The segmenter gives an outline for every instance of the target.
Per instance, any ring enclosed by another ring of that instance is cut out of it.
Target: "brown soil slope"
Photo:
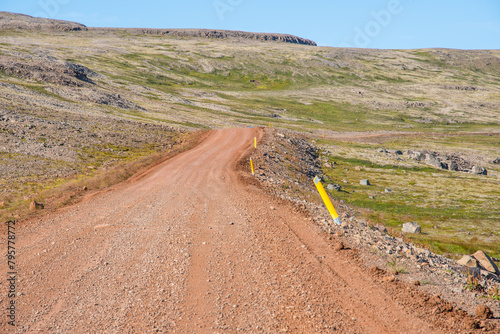
[[[238,331],[274,333],[282,332],[309,333],[339,332],[346,333],[425,333],[462,332],[471,318],[448,310],[433,313],[432,308],[414,308],[423,297],[412,288],[384,281],[377,270],[370,272],[357,263],[351,250],[335,251],[327,238],[316,230],[309,220],[290,205],[267,195],[255,185],[248,173],[237,170],[237,162],[251,153],[253,138],[263,136],[261,129],[213,130],[200,145],[154,168],[149,173],[90,197],[81,203],[22,226],[17,232],[19,261],[18,332],[73,333],[132,333],[167,332],[171,333],[234,332]],[[451,314],[438,320],[425,314]]]

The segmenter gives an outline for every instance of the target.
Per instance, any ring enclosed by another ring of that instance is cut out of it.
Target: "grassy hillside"
[[[159,119],[190,127],[221,126],[221,120],[228,126],[239,124],[265,124],[270,120],[280,125],[297,129],[322,129],[330,131],[387,130],[414,131],[456,131],[488,129],[498,126],[500,101],[500,51],[418,50],[363,50],[324,48],[289,44],[228,40],[211,40],[196,38],[173,39],[168,37],[139,35],[117,30],[92,30],[66,33],[40,33],[21,31],[3,31],[0,52],[5,55],[12,55],[29,61],[28,57],[49,56],[83,65],[102,75],[92,86],[110,92],[118,92],[146,110],[124,115],[132,118]],[[46,91],[44,82],[34,82],[32,87],[50,97],[79,102],[69,87],[52,95]],[[109,108],[108,113],[125,114],[119,108]],[[2,80],[11,81],[4,76]]]
[[[342,49],[236,39],[212,39],[193,37],[172,37],[134,33],[126,30],[92,29],[77,31],[38,31],[6,29],[0,31],[0,108],[4,111],[47,120],[81,119],[88,134],[98,135],[105,127],[110,135],[106,140],[89,142],[76,150],[80,155],[71,161],[47,156],[55,168],[61,164],[78,174],[87,170],[89,156],[96,168],[125,156],[139,157],[162,148],[161,140],[180,141],[175,131],[222,127],[269,125],[296,130],[316,139],[325,151],[325,159],[339,163],[336,168],[324,168],[332,183],[340,183],[343,178],[345,192],[332,192],[331,195],[368,210],[367,217],[375,223],[384,223],[398,230],[401,223],[411,220],[422,224],[426,233],[415,240],[430,243],[443,252],[460,253],[481,247],[500,257],[500,232],[498,228],[500,166],[492,161],[500,155],[500,50],[471,51],[438,49],[420,50],[390,50]],[[429,149],[462,156],[488,169],[489,175],[481,176],[436,169],[425,164],[373,154],[380,147],[391,149]],[[155,138],[148,138],[149,129],[139,129],[141,139],[133,141],[134,122],[170,126],[164,131],[155,127]],[[396,135],[383,140],[364,140],[342,139],[341,135],[357,133],[361,136],[376,132]],[[38,154],[4,149],[0,153],[16,163],[23,163]],[[5,127],[1,130],[13,138],[10,143],[34,140],[42,144],[55,138],[21,136]],[[112,124],[89,125],[97,119],[134,121],[122,128]],[[362,189],[359,178],[370,178],[375,186]],[[127,132],[130,136],[108,143],[108,139]],[[34,185],[31,190],[21,187],[17,194],[37,191]],[[385,193],[384,188],[391,188],[393,192]],[[27,183],[20,177],[18,185]]]

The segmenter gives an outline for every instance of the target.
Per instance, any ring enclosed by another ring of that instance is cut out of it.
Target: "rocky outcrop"
[[[459,156],[455,154],[441,154],[437,152],[425,150],[419,151],[408,150],[407,152],[408,158],[413,160],[425,162],[427,164],[440,169],[446,169],[452,171],[458,171],[470,173],[477,175],[486,175],[488,174],[486,169],[480,166],[475,165],[471,162],[466,160]]]
[[[92,78],[98,78],[102,76],[95,72],[84,66],[66,61],[59,60],[53,57],[24,55],[19,57],[0,55],[0,70],[7,75],[30,80],[38,81],[46,83],[52,83],[65,86],[74,86],[81,87],[85,83],[93,83]]]
[[[214,39],[235,39],[246,40],[265,41],[295,44],[317,46],[317,45],[314,41],[296,36],[287,34],[269,33],[258,33],[239,31],[223,30],[201,29],[162,29],[140,28],[89,28],[90,30],[99,31],[123,31],[137,35],[152,35],[178,37],[190,37]]]

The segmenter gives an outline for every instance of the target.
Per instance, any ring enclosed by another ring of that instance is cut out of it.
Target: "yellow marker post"
[[[250,162],[252,175],[255,175],[254,169],[253,160],[254,159],[250,158]]]
[[[271,122],[269,122],[269,128],[271,128]]]
[[[341,225],[341,220],[329,198],[323,186],[322,185],[320,180],[318,176],[314,177],[314,182],[317,188],[317,189],[321,196],[325,204],[333,219],[335,224]]]
[[[258,138],[254,137],[254,147],[257,148],[257,139]]]

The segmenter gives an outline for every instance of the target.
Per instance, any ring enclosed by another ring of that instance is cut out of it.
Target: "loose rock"
[[[32,201],[30,204],[30,210],[31,210],[34,211],[32,210],[44,209],[44,205],[41,203],[35,202],[37,201]]]
[[[414,222],[411,222],[403,224],[402,232],[407,233],[417,234],[421,234],[421,226],[418,224]]]
[[[500,272],[497,266],[496,265],[488,255],[482,251],[478,251],[472,255],[479,263],[482,267],[488,271],[493,273],[500,274]]]
[[[343,242],[339,242],[335,247],[335,249],[334,247],[335,251],[339,251],[344,249],[345,248],[345,244],[344,246]]]
[[[474,258],[468,255],[464,255],[461,259],[456,262],[459,264],[468,267],[478,267],[478,261]]]
[[[476,316],[482,319],[491,319],[493,316],[493,314],[491,310],[488,306],[484,305],[478,305],[475,311]]]

